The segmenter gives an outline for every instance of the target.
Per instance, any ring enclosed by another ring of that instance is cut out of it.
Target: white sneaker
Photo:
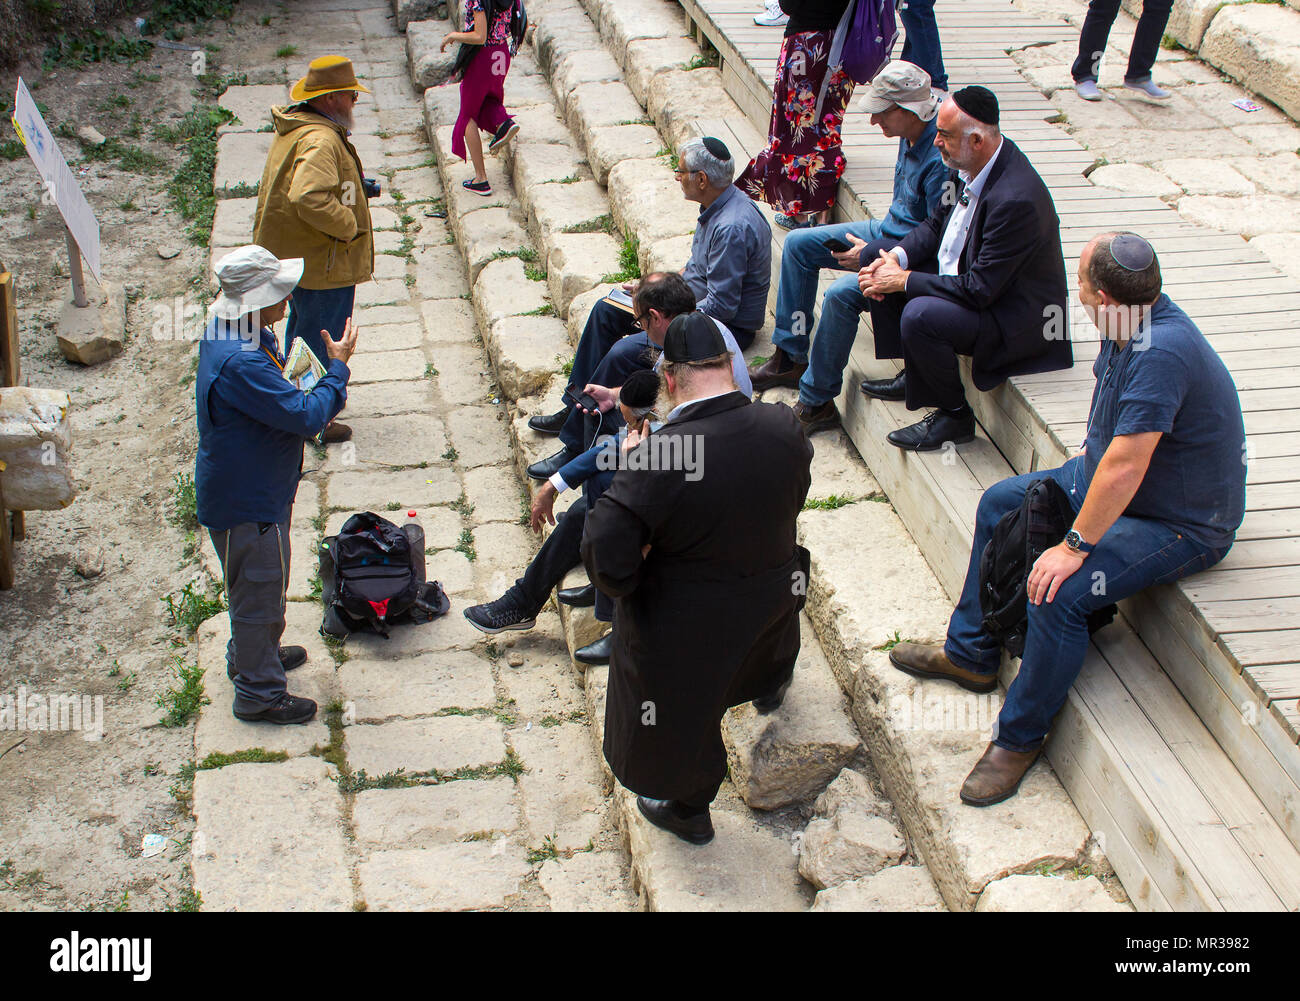
[[[1128,89],[1136,91],[1153,100],[1160,101],[1166,101],[1172,97],[1172,93],[1156,85],[1153,80],[1149,79],[1140,83],[1136,83],[1125,81],[1124,86]]]
[[[1096,81],[1090,80],[1083,80],[1075,83],[1074,87],[1079,97],[1087,101],[1097,102],[1103,100],[1104,95],[1099,89]]]
[[[765,11],[753,18],[755,24],[762,26],[783,26],[788,23],[789,16],[782,11],[779,4],[779,0],[767,0]]]

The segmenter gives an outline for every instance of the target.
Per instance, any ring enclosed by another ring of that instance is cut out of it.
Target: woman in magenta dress
[[[516,0],[464,0],[465,26],[463,31],[448,33],[440,47],[443,52],[451,44],[462,44],[452,76],[460,75],[460,112],[453,130],[452,149],[455,156],[472,161],[476,177],[462,182],[467,189],[484,196],[490,195],[492,190],[486,174],[481,130],[492,134],[488,152],[496,153],[518,133],[518,126],[504,107],[504,85],[514,53],[518,50],[526,25],[522,4]]]
[[[825,221],[836,198],[839,182],[846,164],[841,145],[841,125],[856,83],[838,66],[827,65],[836,29],[850,0],[780,0],[781,9],[790,16],[779,57],[768,146],[753,159],[736,182],[753,200],[767,202],[777,210],[776,223],[788,229]]]

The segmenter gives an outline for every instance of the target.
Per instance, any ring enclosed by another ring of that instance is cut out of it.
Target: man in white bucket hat
[[[199,443],[195,477],[199,523],[208,529],[222,566],[231,626],[227,655],[228,673],[235,685],[234,715],[243,720],[282,724],[305,723],[316,717],[316,703],[287,693],[285,673],[307,660],[305,648],[279,646],[285,625],[285,599],[290,559],[289,531],[292,505],[301,475],[304,440],[316,436],[343,407],[350,373],[347,364],[356,346],[357,332],[348,320],[339,341],[322,331],[329,369],[307,394],[282,375],[285,362],[271,325],[282,319],[303,270],[303,259],[280,260],[259,245],[239,248],[222,258],[214,268],[223,291],[210,308],[211,317],[200,345],[195,389]]]
[[[799,387],[800,398],[795,411],[808,434],[836,426],[840,420],[832,401],[839,395],[843,374],[867,301],[858,288],[859,254],[869,241],[886,237],[900,239],[927,218],[940,199],[948,172],[934,143],[939,99],[932,90],[929,74],[909,62],[892,61],[876,74],[859,106],[886,137],[899,139],[892,203],[885,217],[792,231],[785,239],[775,316],[774,355],[764,364],[750,369],[751,380],[756,391],[779,386]],[[849,272],[827,290],[815,336],[812,331],[814,302],[819,274],[824,267]]]

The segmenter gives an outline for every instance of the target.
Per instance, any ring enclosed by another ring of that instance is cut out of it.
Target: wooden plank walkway
[[[1192,225],[1159,199],[1097,189],[1083,173],[1099,159],[1055,124],[1060,114],[1021,74],[1005,50],[1077,38],[1077,29],[1028,17],[1001,0],[966,0],[936,9],[951,87],[979,82],[996,91],[1003,105],[1003,132],[1023,148],[1052,191],[1059,216],[1073,303],[1077,256],[1091,236],[1108,228],[1132,228],[1151,239],[1160,256],[1166,291],[1200,326],[1232,372],[1242,400],[1248,439],[1247,515],[1232,553],[1219,567],[1127,602],[1123,613],[1136,630],[1119,632],[1098,646],[1058,727],[1077,737],[1084,724],[1095,742],[1103,731],[1120,757],[1141,753],[1179,764],[1147,784],[1141,775],[1113,776],[1097,789],[1098,748],[1063,740],[1052,758],[1074,794],[1131,834],[1116,856],[1141,856],[1145,868],[1155,864],[1143,811],[1171,812],[1167,837],[1186,845],[1206,881],[1188,898],[1172,870],[1144,895],[1144,906],[1300,906],[1300,873],[1276,872],[1277,859],[1293,861],[1300,842],[1300,542],[1300,364],[1300,287],[1239,237]],[[946,517],[908,524],[947,587],[965,571],[966,553],[945,568],[941,554],[957,541],[944,525],[960,525],[967,547],[979,491],[1007,474],[1059,465],[1082,438],[1093,383],[1090,366],[1097,349],[1096,329],[1072,316],[1076,363],[1073,370],[1019,378],[973,401],[985,435],[961,451],[965,481],[913,456],[899,466],[898,485],[931,468],[917,503],[939,504]],[[752,24],[753,0],[680,0],[690,23],[720,52],[723,81],[749,121],[718,124],[750,155],[767,132],[781,31]],[[852,109],[843,127],[848,164],[836,209],[845,220],[884,215],[890,203],[897,146]],[[841,397],[846,426],[874,469],[897,458],[875,450],[863,434],[880,435],[886,407],[862,408],[855,391]],[[1207,826],[1224,831],[1248,860],[1235,889],[1214,874],[1218,849],[1199,841]],[[859,338],[845,383],[898,368],[872,358],[869,338]],[[1117,725],[1116,699],[1135,706],[1131,733]],[[1227,775],[1207,749],[1220,749],[1239,774]]]

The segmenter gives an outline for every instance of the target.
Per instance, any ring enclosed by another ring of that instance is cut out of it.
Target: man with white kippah
[[[303,647],[279,647],[285,624],[285,597],[289,570],[291,509],[301,475],[304,440],[317,436],[343,407],[350,372],[347,366],[358,337],[349,317],[339,340],[321,330],[329,368],[306,394],[284,376],[285,360],[271,326],[282,319],[305,266],[301,258],[281,261],[265,248],[250,244],[223,257],[214,268],[223,291],[210,308],[211,318],[201,339],[195,387],[199,443],[195,477],[198,520],[208,530],[222,566],[231,627],[227,655],[228,673],[235,685],[234,715],[243,720],[286,724],[305,723],[316,717],[316,702],[287,693],[285,673],[307,660]]]
[[[801,395],[795,411],[810,433],[834,426],[839,420],[833,406],[824,405],[839,395],[843,373],[857,333],[860,316],[869,306],[858,285],[859,257],[868,242],[883,238],[899,240],[922,222],[938,204],[948,172],[934,143],[939,98],[932,90],[929,74],[911,63],[893,60],[877,73],[859,106],[886,137],[899,139],[892,203],[884,218],[794,230],[785,238],[773,336],[773,357],[749,370],[755,389],[761,390],[779,386],[798,387]],[[819,273],[824,267],[849,272],[826,291],[815,337],[812,331],[813,309]],[[809,415],[820,413],[825,419],[810,426]]]

